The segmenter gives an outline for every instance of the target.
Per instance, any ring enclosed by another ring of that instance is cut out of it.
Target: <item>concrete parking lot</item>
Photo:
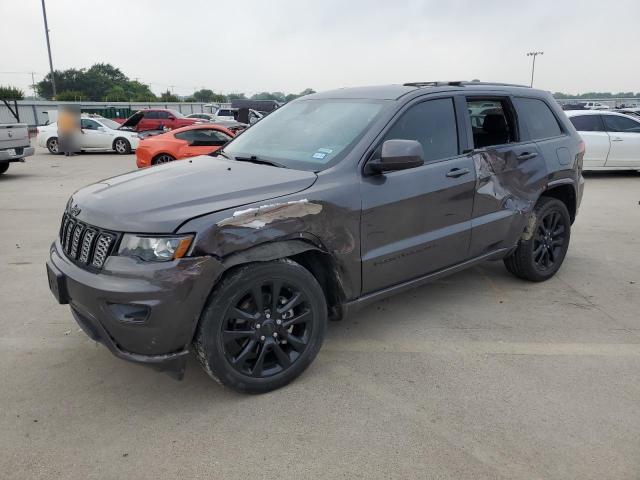
[[[332,323],[321,354],[302,377],[284,389],[261,396],[239,395],[212,382],[191,358],[184,382],[117,359],[78,330],[67,307],[57,305],[48,290],[44,262],[68,196],[80,186],[136,168],[133,155],[86,154],[66,159],[40,150],[24,164],[14,164],[0,180],[0,477],[10,479],[141,479],[174,478],[230,479],[271,478],[631,479],[640,477],[640,174],[591,174],[564,266],[556,277],[543,284],[526,283],[510,276],[499,262],[486,264],[374,305],[344,322]]]

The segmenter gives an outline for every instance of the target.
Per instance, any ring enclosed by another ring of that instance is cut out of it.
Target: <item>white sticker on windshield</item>
[[[333,150],[328,148],[319,148],[318,151],[324,153],[329,154],[333,152]]]
[[[319,152],[317,152],[312,155],[312,158],[319,159],[323,159],[325,158],[327,154],[325,153]]]

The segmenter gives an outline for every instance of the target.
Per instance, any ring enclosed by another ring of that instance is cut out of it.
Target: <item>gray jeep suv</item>
[[[69,304],[74,318],[89,336],[105,345],[120,358],[153,366],[181,378],[192,346],[207,373],[232,388],[248,392],[265,392],[285,385],[304,371],[321,347],[328,319],[339,319],[370,302],[488,260],[503,259],[507,269],[524,280],[543,281],[557,273],[568,249],[571,229],[582,196],[584,143],[550,94],[520,86],[471,82],[423,82],[389,86],[343,89],[306,96],[281,107],[214,154],[124,174],[81,189],[71,196],[46,266],[51,290],[60,303]]]

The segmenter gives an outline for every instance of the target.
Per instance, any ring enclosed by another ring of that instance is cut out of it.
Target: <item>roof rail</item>
[[[471,86],[475,85],[488,86],[498,86],[519,87],[530,88],[529,86],[525,85],[505,83],[493,82],[467,81],[429,81],[427,82],[414,82],[404,83],[403,86],[424,87],[452,86]]]

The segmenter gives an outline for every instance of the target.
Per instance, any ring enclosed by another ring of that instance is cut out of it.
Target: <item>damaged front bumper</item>
[[[57,240],[51,247],[47,267],[50,289],[60,304],[69,304],[73,315],[78,324],[89,337],[103,344],[116,356],[122,359],[146,365],[168,373],[177,378],[182,378],[190,345],[201,313],[211,289],[222,271],[221,263],[212,257],[184,258],[170,262],[144,262],[126,257],[110,256],[103,269],[97,273],[86,270],[76,265],[64,255],[60,244]]]

